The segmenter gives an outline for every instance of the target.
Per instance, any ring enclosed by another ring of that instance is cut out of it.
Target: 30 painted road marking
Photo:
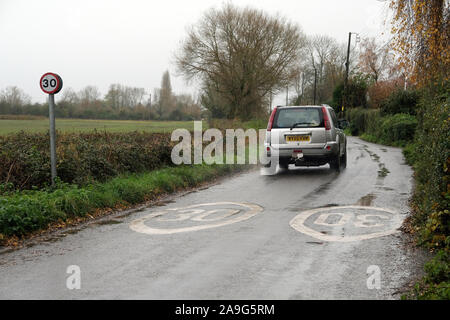
[[[396,233],[401,225],[402,220],[398,213],[393,210],[384,208],[361,206],[337,206],[333,207],[319,208],[305,211],[294,217],[290,222],[291,227],[300,232],[323,241],[336,242],[347,242],[358,241],[390,235]],[[342,229],[344,225],[350,225],[350,230],[359,230],[370,231],[370,228],[381,228],[385,226],[389,226],[387,230],[377,231],[370,233],[366,233],[358,235],[347,235],[343,234],[339,235],[326,234],[316,230],[306,225],[306,220],[313,215],[323,212],[309,224]]]
[[[130,228],[137,232],[147,234],[170,234],[196,231],[224,226],[246,220],[263,211],[263,208],[255,204],[230,202],[217,202],[215,203],[210,203],[198,204],[180,208],[171,208],[156,212],[135,220],[130,223]],[[157,227],[148,225],[152,222],[181,222],[185,221],[204,222],[208,224],[201,224],[193,226],[172,228]],[[230,208],[217,208],[209,209],[209,207],[226,206],[229,204]],[[176,215],[173,219],[165,216],[171,212]],[[240,207],[240,210],[231,206]],[[208,210],[201,208],[205,206]]]

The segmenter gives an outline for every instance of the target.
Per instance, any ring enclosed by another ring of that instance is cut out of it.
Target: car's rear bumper
[[[303,153],[304,156],[334,156],[338,154],[339,150],[338,142],[328,142],[324,144],[317,144],[311,145],[313,144],[295,145],[273,145],[269,146],[271,155],[275,156],[284,157],[291,157],[294,151]]]
[[[267,156],[271,158],[273,161],[285,163],[295,164],[299,166],[308,166],[323,165],[332,161],[339,152],[339,145],[335,142],[329,142],[320,146],[316,145],[310,145],[288,146],[284,145],[280,146],[270,146],[270,151],[267,151]],[[298,154],[301,153],[301,157],[293,157],[294,154]]]

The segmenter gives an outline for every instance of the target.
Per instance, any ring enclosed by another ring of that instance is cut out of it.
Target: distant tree
[[[361,72],[368,74],[373,80],[376,84],[380,80],[387,80],[387,79],[394,69],[394,58],[392,54],[388,45],[382,46],[376,43],[375,38],[367,38],[362,41],[360,54],[359,55],[358,67],[360,68]]]
[[[84,105],[88,105],[91,104],[100,99],[101,94],[96,86],[87,86],[81,90],[78,94],[79,100],[80,98],[80,103]]]
[[[344,64],[346,57],[344,47],[338,43],[335,39],[325,35],[317,35],[309,38],[307,48],[307,54],[304,56],[309,58],[304,63],[304,71],[308,73],[307,78],[310,81],[309,90],[312,96],[315,77],[315,69],[317,74],[316,103],[323,103],[332,98],[332,91],[334,87],[343,81],[344,71]]]
[[[188,94],[182,94],[176,96],[176,105],[175,110],[179,110],[182,116],[182,120],[193,120],[200,119],[201,113],[201,106],[199,102],[195,100],[193,96]]]
[[[368,107],[367,100],[367,93],[369,85],[367,77],[362,74],[356,73],[358,74],[354,74],[349,78],[347,100],[347,107]],[[333,93],[333,108],[334,106],[338,112],[341,105],[342,107],[342,102],[344,89],[344,85],[345,84],[341,83],[335,87]]]
[[[380,108],[382,103],[396,90],[403,89],[404,85],[404,79],[398,77],[392,79],[380,81],[369,86],[368,90],[368,94],[369,102],[368,100],[369,107],[374,108]]]
[[[70,104],[75,104],[79,103],[79,99],[78,94],[71,88],[69,87],[62,90],[61,96],[58,100],[61,102],[64,102]]]
[[[153,110],[156,116],[156,119],[161,119],[163,115],[163,109],[160,104],[159,102],[160,98],[159,99],[160,93],[160,89],[155,87],[153,95],[152,112]]]
[[[140,88],[124,86],[120,84],[111,84],[107,93],[105,96],[105,100],[108,105],[114,109],[133,108],[137,107],[139,105],[143,104],[143,100],[147,93],[144,88]]]
[[[13,108],[16,108],[21,107],[26,104],[30,104],[31,102],[31,97],[28,95],[21,89],[15,86],[10,86],[3,89],[0,93],[0,101],[8,105]]]
[[[111,84],[109,87],[107,94],[105,95],[105,99],[108,105],[112,107],[114,109],[119,109],[121,106],[121,85],[119,84]]]
[[[175,102],[174,97],[172,91],[171,83],[170,79],[170,75],[168,71],[165,71],[162,77],[161,83],[161,87],[159,91],[159,102],[158,100],[160,115],[161,117],[170,115],[174,110],[175,108]]]
[[[300,50],[304,45],[304,37],[299,27],[278,16],[271,16],[260,10],[249,8],[242,9],[230,4],[225,4],[219,9],[211,9],[205,13],[199,22],[191,28],[179,52],[175,57],[177,69],[187,80],[200,79],[206,92],[203,100],[220,98],[223,108],[222,112],[229,118],[239,117],[245,119],[260,115],[264,105],[263,100],[271,92],[284,89],[287,85],[291,84],[296,75],[296,64],[299,58]],[[215,104],[207,104],[205,108],[211,108]],[[225,105],[229,106],[226,110]]]
[[[130,107],[135,107],[143,104],[143,100],[146,93],[145,89],[143,88],[132,87],[129,92],[130,100]]]

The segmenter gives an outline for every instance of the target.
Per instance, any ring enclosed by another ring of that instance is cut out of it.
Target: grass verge
[[[177,191],[196,186],[224,175],[244,170],[249,167],[245,165],[202,165],[169,167],[145,173],[122,175],[103,183],[98,182],[81,187],[72,184],[58,183],[57,187],[53,189],[32,190],[15,192],[0,197],[0,244],[4,245],[13,243],[19,239],[39,230],[44,230],[56,225],[62,227],[79,218],[88,215],[95,214],[96,211],[114,208],[126,208],[132,205],[155,199],[164,194]]]

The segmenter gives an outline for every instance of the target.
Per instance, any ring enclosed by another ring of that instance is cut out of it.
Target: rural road
[[[128,215],[89,225],[82,229],[21,249],[0,254],[0,299],[398,299],[397,292],[421,266],[421,253],[407,245],[406,236],[397,230],[409,212],[408,201],[412,188],[412,170],[405,163],[400,149],[371,144],[354,137],[348,137],[348,168],[339,174],[328,169],[328,165],[318,168],[293,168],[288,171],[279,171],[277,175],[261,175],[259,169],[221,180],[218,184],[198,190]],[[72,265],[79,266],[81,289],[68,290],[66,283],[68,277],[67,268]]]

